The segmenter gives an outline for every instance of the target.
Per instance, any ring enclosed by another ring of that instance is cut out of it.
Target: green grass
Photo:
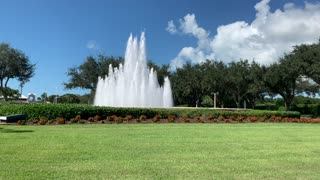
[[[145,179],[320,179],[320,126],[309,124],[288,124],[258,123],[256,124],[156,124],[90,125],[35,126],[0,126],[0,179]]]

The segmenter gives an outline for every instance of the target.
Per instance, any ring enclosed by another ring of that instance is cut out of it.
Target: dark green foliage
[[[240,104],[242,101],[245,95],[247,94],[249,90],[249,86],[252,82],[252,79],[250,75],[250,63],[246,60],[244,61],[240,60],[242,61],[229,63],[229,64],[226,75],[228,78],[227,77],[228,86],[232,88],[228,88],[229,93],[234,101],[238,109],[239,107],[240,109]]]
[[[295,111],[297,111],[301,113],[301,114],[310,115],[317,117],[319,117],[320,115],[320,104],[296,104],[298,105],[293,105],[291,109]]]
[[[60,96],[58,101],[60,102],[58,103],[76,104],[79,104],[80,102],[80,100],[79,95],[71,94],[65,94],[61,96]]]
[[[190,106],[198,106],[200,105],[200,101],[202,96],[205,95],[204,92],[206,88],[203,86],[207,85],[203,80],[207,71],[202,71],[201,68],[201,64],[192,65],[191,63],[188,63],[183,66],[183,68],[178,68],[174,74],[173,74],[171,79],[172,81],[173,95],[176,102],[174,102],[179,104],[183,103],[187,103]]]
[[[88,89],[93,91],[95,90],[99,74],[97,61],[91,56],[87,57],[86,61],[78,67],[71,68],[69,69],[67,74],[70,78],[69,82],[64,84],[66,89],[79,88]]]
[[[13,79],[19,80],[21,87],[27,82],[28,82],[31,77],[33,77],[35,69],[35,65],[30,63],[30,61],[28,57],[21,51],[17,49],[12,48],[9,44],[3,43],[1,43],[0,46],[0,90],[4,96],[4,100],[7,101],[8,100],[8,96],[7,87],[9,81]]]
[[[206,95],[207,96],[203,96],[201,100],[201,106],[204,107],[213,107],[213,103],[214,103],[211,97]]]
[[[63,84],[67,90],[68,89],[72,89],[76,88],[87,89],[91,91],[88,97],[83,97],[80,99],[76,101],[78,102],[87,103],[87,101],[92,102],[97,83],[98,79],[98,77],[103,77],[108,74],[109,67],[110,63],[113,67],[118,67],[120,63],[124,62],[123,61],[123,58],[119,57],[112,57],[114,56],[107,57],[102,55],[98,55],[98,57],[96,57],[88,56],[85,62],[78,66],[77,67],[69,68],[67,74],[70,78],[68,82]]]
[[[303,74],[312,79],[319,85],[320,85],[320,41],[316,44],[311,44],[309,45],[303,44],[295,46],[293,52],[294,56],[294,60],[299,64],[300,69],[301,69]]]
[[[266,104],[257,104],[255,107],[255,109],[260,110],[270,110],[275,111],[279,109],[279,106],[278,105],[269,103],[264,103]]]
[[[251,110],[244,111],[234,110],[216,110],[203,108],[185,109],[175,108],[169,109],[147,108],[126,108],[104,107],[97,107],[88,105],[66,104],[8,104],[4,105],[0,105],[0,115],[21,114],[26,114],[28,119],[31,120],[37,119],[40,117],[44,117],[47,119],[55,119],[58,117],[62,117],[68,120],[77,117],[78,114],[81,119],[87,119],[90,117],[95,117],[97,114],[101,117],[106,117],[114,115],[120,117],[125,117],[130,114],[134,118],[139,118],[143,115],[147,117],[154,117],[159,114],[162,117],[168,117],[169,115],[173,115],[176,117],[185,116],[189,117],[202,116],[208,116],[210,115],[215,117],[224,116],[255,116],[259,117],[266,116],[296,117],[300,117],[300,113],[291,111],[286,112],[284,111],[273,111]]]

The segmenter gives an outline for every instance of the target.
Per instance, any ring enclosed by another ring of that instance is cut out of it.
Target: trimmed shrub
[[[70,121],[70,123],[77,123],[78,122],[75,118],[71,118]]]
[[[202,116],[208,116],[219,117],[221,122],[226,117],[235,116],[233,117],[243,116],[250,117],[248,116],[264,117],[269,118],[273,116],[285,117],[294,118],[300,118],[300,113],[296,111],[274,111],[252,110],[216,110],[204,108],[181,109],[179,108],[124,108],[112,107],[97,107],[89,105],[67,104],[8,104],[4,105],[0,105],[0,115],[21,114],[26,114],[28,120],[33,120],[37,119],[42,116],[48,119],[55,119],[58,117],[62,117],[66,119],[70,119],[74,118],[77,120],[83,119],[87,119],[90,117],[94,117],[97,115],[101,117],[107,117],[107,121],[113,121],[112,115],[121,117],[125,117],[130,114],[134,118],[139,118],[144,115],[142,119],[145,120],[149,117],[153,117],[159,115],[162,117],[168,117],[169,115],[173,115],[176,117],[185,116],[189,117]]]
[[[123,123],[123,118],[121,117],[116,117],[115,119],[115,123],[117,123],[118,124]]]
[[[82,119],[81,119],[77,122],[80,124],[85,124],[85,121]]]
[[[47,122],[46,118],[42,116],[41,118],[40,116],[40,120],[38,122],[39,125],[45,125]]]
[[[98,115],[96,115],[93,117],[94,121],[98,121],[102,118]]]
[[[171,114],[167,116],[167,119],[169,123],[173,123],[175,120],[176,116]]]
[[[57,117],[59,118],[56,118],[56,124],[65,124],[65,118],[61,117]]]
[[[160,120],[161,116],[159,115],[157,115],[152,118],[152,122],[158,122]]]
[[[190,121],[190,119],[186,116],[180,116],[179,119],[181,122],[189,123]]]
[[[147,116],[146,115],[142,115],[139,117],[140,121],[146,121],[147,120]]]
[[[133,117],[130,115],[126,115],[126,117],[124,118],[127,123],[129,123],[130,119],[131,121]]]
[[[237,116],[236,121],[240,122],[240,123],[246,120],[246,117],[244,116]]]
[[[218,116],[218,121],[224,121],[225,117],[221,115]]]
[[[115,120],[117,116],[115,115],[111,115],[113,116],[107,116],[106,120],[110,122],[116,121]]]
[[[259,118],[258,120],[258,117],[254,116],[250,116],[249,119],[250,122],[258,122]]]
[[[24,120],[18,120],[16,124],[19,125],[26,125],[26,122],[28,121]]]
[[[255,109],[260,110],[268,110],[275,111],[279,109],[279,105],[275,104],[268,103],[264,104],[257,104],[255,107]]]
[[[94,122],[95,121],[94,117],[89,117],[88,120],[90,122]]]
[[[56,121],[53,120],[50,120],[49,119],[48,124],[52,124]]]
[[[75,119],[77,122],[81,120],[81,116],[80,115],[76,115],[78,116],[75,116]]]
[[[301,113],[302,114],[308,115],[312,115],[314,117],[319,117],[320,115],[320,104],[298,104],[296,105],[292,105],[291,109],[295,111],[297,111]]]
[[[207,119],[210,121],[214,121],[215,119],[215,117],[211,115],[207,116]]]

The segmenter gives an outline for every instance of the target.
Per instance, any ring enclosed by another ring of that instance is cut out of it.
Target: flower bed
[[[74,124],[137,124],[141,123],[145,124],[152,123],[234,123],[232,124],[241,123],[256,123],[260,122],[271,123],[320,123],[320,119],[304,118],[292,118],[276,116],[272,116],[268,118],[264,117],[247,116],[249,117],[239,116],[236,117],[232,116],[225,117],[219,116],[218,118],[214,118],[211,116],[198,116],[192,117],[182,116],[178,118],[173,115],[169,115],[166,117],[162,117],[158,115],[150,119],[146,118],[135,118],[115,116],[115,115],[104,118],[100,118],[96,119],[95,117],[90,117],[87,119],[80,119],[78,114],[77,118],[73,118],[69,121],[67,121],[63,118],[59,117],[54,120],[48,120],[43,117],[39,120],[32,120],[34,121],[28,120],[18,121],[16,125],[51,125]],[[76,122],[75,119],[79,119]]]
[[[205,108],[165,108],[127,108],[105,107],[99,107],[87,105],[61,104],[4,104],[0,106],[0,115],[21,114],[25,114],[28,120],[40,120],[41,116],[48,120],[55,119],[59,117],[63,118],[68,121],[75,119],[72,121],[78,122],[80,116],[82,120],[87,120],[91,117],[90,121],[100,121],[100,119],[107,120],[108,117],[114,120],[116,119],[111,116],[124,117],[123,121],[127,121],[128,119],[142,122],[147,119],[151,119],[158,116],[155,121],[162,119],[158,117],[167,118],[170,114],[169,121],[177,121],[181,117],[193,118],[197,116],[200,118],[204,116],[213,119],[224,119],[229,118],[228,121],[245,121],[243,117],[252,117],[268,119],[272,117],[289,118],[300,118],[300,113],[293,111],[274,111],[252,110],[217,110]],[[130,115],[130,118],[126,117]]]

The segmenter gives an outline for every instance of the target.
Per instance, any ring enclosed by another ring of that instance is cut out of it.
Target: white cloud
[[[99,49],[97,44],[96,41],[92,40],[91,40],[87,42],[86,47],[89,49],[95,50]]]
[[[176,58],[174,58],[171,62],[171,68],[172,70],[176,68],[181,67],[185,62],[189,61],[193,63],[199,63],[204,61],[207,59],[213,59],[214,57],[212,51],[210,47],[210,42],[209,33],[204,29],[198,25],[195,19],[195,15],[193,14],[188,14],[182,19],[180,19],[180,29],[183,34],[189,34],[193,36],[198,39],[197,46],[198,47],[184,47],[179,53]]]
[[[169,33],[174,34],[178,31],[177,30],[172,20],[168,22],[168,25],[166,29]]]
[[[243,21],[239,21],[226,25],[222,25],[217,28],[217,34],[213,37],[203,28],[197,24],[194,14],[188,14],[180,21],[179,33],[191,35],[197,39],[197,45],[194,47],[184,47],[171,62],[171,68],[181,67],[186,61],[190,61],[194,63],[198,63],[208,59],[217,59],[226,62],[236,61],[243,59],[254,60],[262,64],[269,64],[275,61],[285,53],[292,51],[292,46],[303,43],[312,43],[317,42],[320,36],[320,3],[311,3],[305,2],[304,7],[299,8],[292,3],[288,3],[284,5],[283,9],[277,9],[272,13],[268,4],[271,0],[263,0],[255,5],[256,13],[256,18],[250,23]],[[170,21],[172,25],[174,23]]]

